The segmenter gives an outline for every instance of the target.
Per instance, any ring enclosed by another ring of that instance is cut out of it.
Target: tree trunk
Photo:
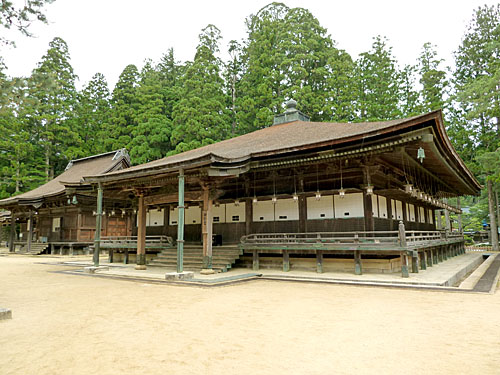
[[[46,182],[50,181],[49,180],[50,168],[50,151],[48,147],[45,150],[45,166]]]
[[[487,180],[488,198],[489,209],[490,223],[490,238],[493,251],[498,251],[499,249],[498,237],[498,233],[495,215],[493,191],[492,180]]]

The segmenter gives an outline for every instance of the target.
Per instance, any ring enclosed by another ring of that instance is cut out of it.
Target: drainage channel
[[[497,256],[495,260],[491,264],[490,266],[474,287],[472,291],[479,292],[484,292],[488,293],[492,290],[493,284],[497,281],[497,277],[500,266],[500,256]]]

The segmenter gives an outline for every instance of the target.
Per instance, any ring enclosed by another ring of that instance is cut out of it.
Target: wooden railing
[[[373,248],[376,247],[392,249],[398,248],[413,248],[417,247],[443,243],[449,241],[463,239],[463,234],[459,233],[453,233],[442,231],[403,231],[404,235],[405,241],[401,241],[401,236],[400,231],[357,231],[355,232],[322,232],[300,233],[263,233],[246,235],[240,238],[240,243],[243,247],[257,245],[312,245],[316,244],[331,245],[361,246],[365,245]]]
[[[100,246],[103,248],[137,248],[137,236],[101,236]],[[173,246],[174,243],[172,237],[168,236],[161,235],[159,236],[146,236],[146,248],[155,248],[168,247]]]

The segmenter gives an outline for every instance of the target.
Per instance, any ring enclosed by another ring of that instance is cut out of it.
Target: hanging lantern
[[[417,155],[417,159],[419,159],[422,164],[425,157],[425,151],[421,146],[418,150]]]
[[[341,188],[339,191],[339,195],[341,199],[345,197],[345,189]]]
[[[315,199],[319,201],[321,198],[321,194],[318,190],[315,195]]]
[[[275,204],[277,203],[277,199],[276,195],[273,195],[272,199],[272,203]]]
[[[240,204],[240,203],[239,199],[236,199],[234,202],[234,204],[237,208]]]
[[[366,194],[368,195],[372,195],[373,193],[373,186],[371,185],[367,185],[366,188]]]
[[[111,212],[111,216],[115,216],[115,211],[114,208]]]
[[[405,192],[409,194],[411,194],[413,190],[413,188],[412,184],[406,184],[405,186],[404,184],[405,190]]]
[[[133,211],[134,215],[135,214],[137,213],[137,209],[134,208]]]
[[[298,193],[294,193],[292,197],[294,202],[297,203],[299,198],[297,194]]]
[[[419,190],[417,189],[412,189],[411,194],[412,197],[417,198],[418,198]]]
[[[67,203],[69,206],[71,204],[71,200],[68,196]]]
[[[252,202],[255,204],[259,203],[258,202],[258,200],[256,196],[254,196]]]
[[[72,200],[72,204],[76,205],[78,202],[76,195],[74,195]]]
[[[94,217],[95,215],[96,217],[97,213],[94,209],[93,214]]]

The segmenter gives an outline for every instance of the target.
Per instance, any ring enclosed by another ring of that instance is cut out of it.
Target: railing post
[[[183,261],[184,239],[184,185],[184,170],[180,168],[179,172],[178,191],[178,225],[177,248],[177,273],[183,273]]]
[[[316,257],[317,273],[323,273],[323,252],[321,251],[317,251],[316,253]]]
[[[400,251],[401,263],[401,267],[402,277],[409,277],[408,264],[408,257],[406,252],[407,250],[407,243],[404,223],[400,220],[398,230],[399,228],[399,238],[400,246],[402,249],[401,253]]]
[[[103,189],[101,183],[99,183],[98,186],[97,204],[96,223],[96,228],[94,246],[93,262],[95,267],[99,266],[100,243],[101,239],[102,221],[102,213],[103,193]]]
[[[289,253],[287,250],[283,250],[283,271],[286,272],[290,271],[290,264],[289,257]]]

